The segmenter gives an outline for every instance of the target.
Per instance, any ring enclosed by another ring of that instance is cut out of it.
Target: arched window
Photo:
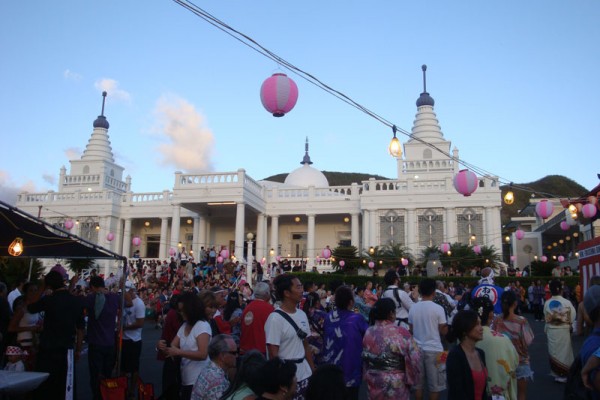
[[[431,159],[432,157],[432,150],[430,149],[425,149],[423,152],[423,158],[426,159]]]
[[[87,165],[83,167],[83,174],[89,174],[90,172],[90,170],[89,165],[88,167]]]

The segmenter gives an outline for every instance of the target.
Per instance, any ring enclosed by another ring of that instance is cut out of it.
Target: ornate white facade
[[[404,158],[397,159],[398,177],[392,180],[369,180],[346,186],[330,186],[322,173],[311,166],[307,143],[301,167],[291,173],[283,183],[253,180],[242,168],[236,171],[195,174],[176,172],[172,190],[144,193],[131,192],[131,177],[123,177],[124,169],[115,162],[108,134],[109,125],[103,113],[94,121],[92,134],[81,159],[70,161],[70,171],[61,167],[58,192],[36,193],[20,193],[16,206],[34,215],[41,211],[41,217],[50,222],[61,225],[69,218],[78,221],[72,232],[130,258],[134,250],[139,249],[141,257],[167,259],[171,248],[177,249],[179,245],[196,251],[202,247],[229,248],[232,254],[244,257],[248,232],[254,235],[254,257],[272,262],[277,256],[307,259],[309,268],[315,264],[317,256],[326,245],[351,244],[361,250],[390,243],[405,245],[416,257],[424,247],[447,242],[468,243],[473,233],[479,245],[493,245],[498,250],[502,248],[500,215],[501,197],[497,176],[479,177],[479,187],[471,196],[465,197],[454,190],[453,177],[459,170],[457,149],[451,150],[451,142],[444,138],[435,113],[433,100],[425,90],[417,101],[417,111],[411,137],[404,145]],[[138,248],[132,244],[134,236],[142,240]],[[430,148],[431,144],[443,150],[447,155]],[[107,241],[107,233],[114,233],[114,240]]]

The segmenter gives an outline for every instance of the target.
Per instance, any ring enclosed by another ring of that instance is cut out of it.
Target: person
[[[586,291],[583,300],[585,310],[593,324],[593,328],[592,332],[582,345],[579,355],[583,366],[582,371],[582,378],[585,385],[593,390],[593,399],[596,400],[600,399],[600,367],[594,365],[596,364],[593,356],[600,347],[600,285],[592,285]]]
[[[7,360],[6,364],[4,367],[4,371],[21,372],[25,372],[25,365],[23,361],[23,357],[27,356],[27,352],[24,352],[20,347],[16,346],[7,346],[5,353]]]
[[[368,321],[368,317],[371,307],[367,305],[364,299],[365,287],[363,286],[359,286],[355,289],[354,298],[354,307],[357,312],[361,314],[366,321]]]
[[[227,298],[227,302],[223,311],[223,320],[229,323],[231,331],[231,335],[233,336],[237,343],[239,343],[241,331],[241,327],[240,322],[242,313],[241,298],[239,292],[234,290],[229,294]]]
[[[419,381],[421,352],[409,331],[403,327],[396,325],[396,306],[394,300],[387,298],[382,298],[375,303],[370,312],[370,326],[365,333],[363,340],[363,349],[362,356],[364,364],[363,377],[367,385],[368,400],[398,399],[409,399],[411,388]]]
[[[319,296],[316,292],[309,292],[302,309],[308,317],[311,334],[307,338],[308,343],[311,350],[315,367],[323,363],[324,349],[324,324],[328,314],[322,308]]]
[[[504,292],[503,288],[494,284],[494,270],[490,267],[485,267],[481,272],[481,278],[478,285],[474,287],[471,291],[471,298],[478,297],[482,296],[487,297],[492,301],[495,307],[494,312],[497,316],[502,313],[502,308],[500,298]]]
[[[541,280],[537,280],[535,285],[532,291],[533,300],[532,304],[532,308],[534,313],[534,317],[536,321],[542,321],[544,317],[543,313],[543,309],[545,298],[545,291],[543,286]]]
[[[396,312],[397,324],[404,324],[404,327],[408,329],[408,315],[410,309],[414,303],[413,301],[407,293],[399,288],[400,279],[397,273],[394,269],[389,269],[384,276],[384,281],[387,286],[380,297],[386,298],[390,298],[396,303]]]
[[[104,378],[110,378],[115,360],[115,334],[117,318],[121,309],[121,300],[119,294],[108,292],[105,288],[105,283],[102,277],[96,275],[90,278],[89,285],[91,293],[82,299],[84,308],[88,315],[87,322],[88,362],[90,377],[90,386],[92,395],[94,400],[101,400],[100,387],[100,380]]]
[[[255,400],[289,400],[293,398],[296,393],[297,387],[297,365],[294,361],[283,360],[278,357],[275,357],[268,360],[259,371],[259,387],[258,391],[261,393]]]
[[[13,303],[13,307],[14,313],[10,321],[8,331],[16,333],[16,341],[19,346],[28,353],[25,359],[25,366],[27,371],[33,370],[35,363],[39,333],[42,327],[42,316],[38,313],[29,313],[26,308],[26,304],[37,297],[38,287],[34,282],[27,282],[22,288],[24,295],[17,298]]]
[[[545,330],[547,337],[548,349],[550,360],[551,372],[557,382],[562,383],[566,383],[569,369],[574,360],[573,351],[571,341],[571,328],[576,317],[576,313],[575,309],[570,301],[561,296],[562,290],[562,283],[557,279],[553,279],[549,284],[552,297],[544,304]]]
[[[257,350],[251,350],[242,355],[234,377],[226,391],[221,395],[221,400],[253,400],[259,391],[259,376],[258,372],[266,362],[265,356]]]
[[[350,397],[346,397],[345,388],[344,372],[338,365],[326,364],[318,367],[309,379],[306,395],[306,400],[346,400]]]
[[[13,310],[13,304],[16,298],[22,295],[23,295],[23,287],[27,281],[27,279],[23,277],[19,277],[16,282],[15,288],[9,293],[7,298],[10,308],[11,312],[15,311]]]
[[[191,400],[210,400],[219,399],[223,393],[227,390],[229,383],[227,376],[227,372],[231,369],[235,368],[237,359],[237,346],[232,336],[225,334],[220,334],[211,339],[207,350],[209,359],[197,372],[197,376],[191,394]]]
[[[264,282],[258,282],[254,288],[254,299],[244,309],[242,313],[241,320],[240,347],[240,353],[243,354],[253,349],[257,350],[261,353],[266,356],[266,349],[265,324],[268,317],[275,308],[269,303],[270,297],[270,288],[268,283]]]
[[[167,400],[179,400],[179,388],[181,384],[180,359],[177,357],[166,357],[164,353],[158,349],[160,342],[171,343],[177,334],[184,321],[181,315],[183,304],[179,295],[173,295],[170,300],[169,310],[165,318],[160,339],[156,347],[157,351],[157,359],[163,361],[162,376],[162,393],[161,398]]]
[[[517,386],[517,398],[522,400],[527,398],[527,380],[533,380],[533,372],[530,366],[530,360],[528,347],[532,342],[534,338],[534,334],[526,318],[515,314],[517,303],[517,297],[515,293],[511,291],[507,291],[502,294],[500,301],[502,306],[503,314],[497,317],[492,324],[493,329],[509,338],[519,354],[519,364],[516,370]]]
[[[64,277],[57,271],[50,271],[44,278],[44,285],[38,292],[37,299],[28,299],[27,310],[31,314],[44,312],[43,329],[40,336],[40,342],[38,355],[36,359],[36,372],[49,372],[49,377],[35,390],[33,395],[34,399],[62,399],[74,393],[74,384],[76,380],[74,375],[73,362],[78,361],[82,347],[84,328],[83,310],[80,301],[68,291],[64,284]],[[49,294],[39,298],[48,288]],[[69,374],[70,380],[66,381]]]
[[[354,304],[354,295],[349,286],[339,286],[335,292],[334,303],[336,308],[327,314],[324,324],[324,351],[323,359],[324,363],[337,365],[342,368],[348,399],[358,399],[359,390],[362,376],[362,362],[361,358],[363,337],[368,327],[367,323],[361,314],[353,312]]]
[[[448,331],[447,318],[443,307],[433,301],[436,294],[436,281],[430,278],[424,278],[419,284],[419,290],[422,300],[413,305],[408,315],[411,331],[422,354],[420,368],[421,372],[419,380],[416,385],[415,398],[419,400],[423,398],[423,389],[426,381],[430,399],[434,400],[439,398],[440,394],[446,387],[444,370],[447,366],[441,361],[444,353],[441,337],[446,335]]]
[[[476,297],[471,302],[470,309],[476,312],[480,318],[483,329],[483,339],[476,343],[476,347],[484,351],[486,364],[488,369],[490,390],[493,395],[503,396],[505,400],[517,400],[517,389],[516,370],[519,364],[519,357],[517,352],[510,339],[498,332],[491,330],[490,323],[493,319],[494,306],[490,299],[483,297]]]
[[[363,295],[365,302],[367,306],[372,307],[378,299],[373,288],[373,284],[371,280],[366,282],[365,290]]]
[[[142,332],[145,316],[145,307],[144,303],[137,295],[135,287],[131,281],[125,281],[125,287],[126,291],[124,297],[125,308],[123,314],[123,330],[122,341],[121,364],[121,369],[130,379],[128,386],[129,395],[132,394],[139,375],[139,368],[142,346]]]
[[[448,400],[480,400],[487,399],[487,381],[488,375],[486,367],[484,351],[476,347],[476,343],[483,339],[483,328],[476,312],[472,310],[461,310],[454,317],[452,324],[453,335],[459,340],[459,344],[453,347],[448,354],[446,362],[446,375],[448,387]]]
[[[208,320],[207,309],[200,298],[192,292],[187,292],[181,296],[181,300],[182,306],[181,311],[184,322],[168,347],[164,340],[159,343],[158,349],[163,352],[166,357],[180,357],[181,381],[180,398],[183,400],[189,400],[198,374],[209,364],[207,359],[209,343],[211,338],[211,330]]]
[[[302,300],[303,288],[302,284],[298,278],[291,274],[278,275],[273,282],[277,299],[281,301],[281,305],[268,317],[265,327],[268,358],[280,357],[285,360],[290,360],[297,364],[296,376],[297,380],[297,387],[295,399],[304,400],[304,396],[310,375],[314,369],[312,355],[306,338],[310,333],[308,318],[304,312],[296,308],[297,304]]]
[[[593,328],[593,323],[590,318],[585,309],[583,299],[580,292],[579,297],[580,297],[578,307],[577,305],[576,329],[575,334],[581,336],[585,336],[587,337]],[[592,276],[589,281],[589,287],[596,285],[600,285],[600,276]],[[581,287],[580,290],[581,293]]]

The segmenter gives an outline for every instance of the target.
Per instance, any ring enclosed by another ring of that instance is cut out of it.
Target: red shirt
[[[256,299],[249,303],[245,308],[241,317],[241,326],[240,349],[241,353],[254,349],[255,349],[266,355],[266,337],[264,328],[266,320],[274,308],[271,304],[265,301]]]
[[[167,314],[164,320],[163,330],[161,335],[160,340],[164,340],[169,346],[176,335],[183,322],[179,315],[175,309],[170,309]],[[165,360],[165,357],[162,352],[159,351],[157,355],[157,360]]]

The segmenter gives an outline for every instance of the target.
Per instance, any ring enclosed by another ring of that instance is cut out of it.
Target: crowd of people
[[[90,377],[90,398],[101,399],[101,380],[114,376],[116,369],[129,377],[128,396],[133,398],[139,373],[143,329],[150,320],[162,333],[156,345],[157,359],[162,362],[162,395],[163,399],[357,399],[363,385],[369,399],[438,399],[443,391],[449,399],[526,399],[527,384],[535,376],[529,362],[529,348],[535,335],[523,313],[532,312],[536,320],[544,320],[551,369],[556,381],[564,383],[575,358],[571,344],[571,333],[590,334],[579,356],[585,368],[585,383],[597,394],[600,387],[600,312],[600,278],[593,278],[584,300],[579,289],[570,290],[556,277],[545,285],[539,280],[526,289],[517,280],[503,288],[495,284],[492,268],[481,269],[479,284],[472,288],[457,281],[447,283],[424,277],[417,286],[402,281],[400,270],[387,270],[381,286],[369,281],[363,288],[333,280],[329,286],[300,281],[297,275],[275,268],[268,280],[259,279],[252,287],[244,281],[242,266],[218,267],[219,259],[207,252],[207,262],[200,267],[178,257],[163,263],[133,260],[126,275],[101,277],[93,270],[86,279],[78,275],[67,281],[67,273],[59,264],[46,274],[41,285],[20,280],[11,292],[0,282],[0,307],[6,323],[2,328],[2,350],[7,370],[49,372],[49,378],[34,392],[34,398],[63,398],[74,390],[74,366],[86,342]],[[122,344],[118,366],[116,349]]]

